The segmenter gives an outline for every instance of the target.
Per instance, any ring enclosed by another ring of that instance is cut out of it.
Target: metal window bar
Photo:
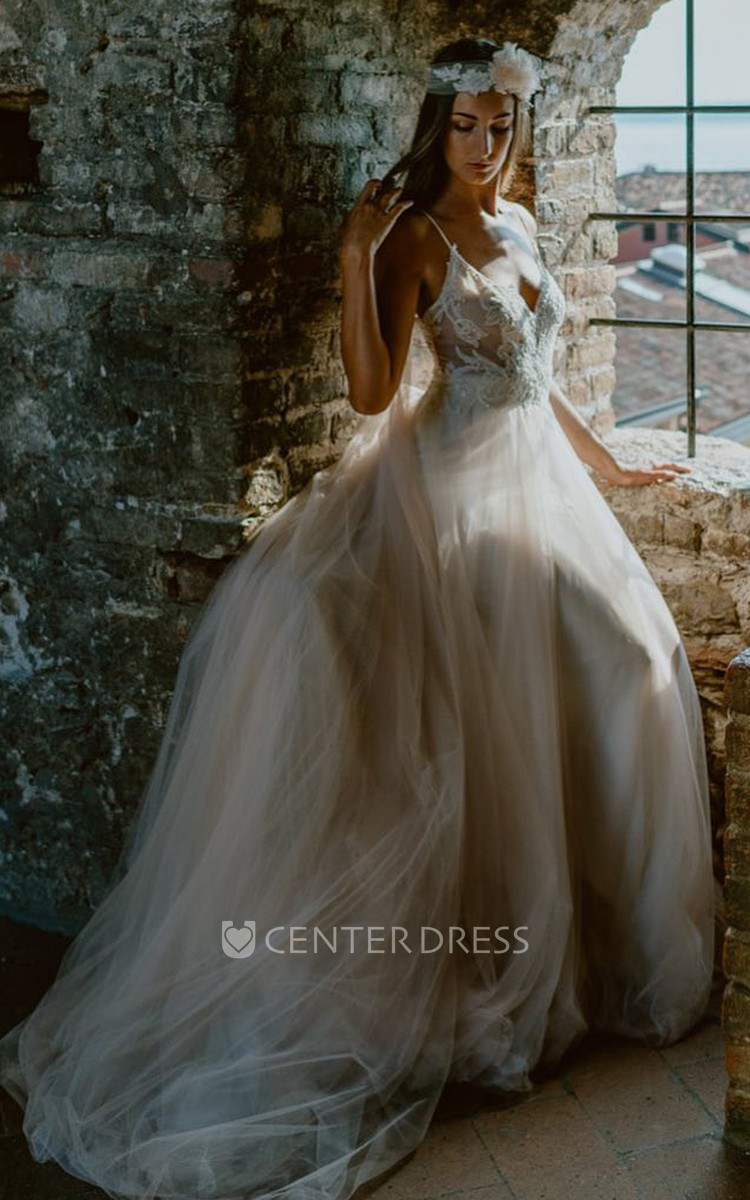
[[[750,105],[696,105],[694,101],[694,0],[686,0],[686,105],[607,106],[603,105],[588,106],[588,113],[678,113],[686,116],[686,204],[684,212],[665,213],[658,210],[650,212],[631,212],[624,210],[590,213],[588,219],[638,222],[655,218],[667,222],[678,222],[686,226],[686,319],[610,318],[590,318],[591,325],[656,327],[685,329],[686,333],[686,381],[688,457],[696,457],[695,330],[731,332],[750,330],[750,324],[742,322],[695,321],[695,225],[713,221],[728,223],[746,223],[750,221],[750,214],[716,214],[695,212],[694,117],[696,113],[733,113],[750,112]]]

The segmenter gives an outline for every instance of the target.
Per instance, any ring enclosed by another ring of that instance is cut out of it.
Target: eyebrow
[[[513,117],[514,115],[513,111],[506,111],[495,114],[495,115],[492,119],[494,120],[507,117]],[[459,111],[455,111],[450,115],[467,117],[474,120],[478,119],[476,115]]]

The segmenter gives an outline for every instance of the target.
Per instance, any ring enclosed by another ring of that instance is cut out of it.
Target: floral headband
[[[427,93],[446,94],[465,92],[473,95],[493,89],[499,92],[507,92],[517,96],[526,104],[533,93],[539,90],[540,82],[535,58],[514,43],[506,42],[492,56],[490,61],[468,61],[432,64],[426,87]]]

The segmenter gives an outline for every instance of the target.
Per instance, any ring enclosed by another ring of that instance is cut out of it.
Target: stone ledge
[[[750,448],[729,439],[698,434],[696,438],[696,456],[690,459],[687,454],[687,435],[682,432],[639,427],[635,428],[616,427],[602,436],[602,440],[623,465],[633,465],[637,462],[674,461],[690,467],[690,475],[679,477],[670,483],[649,485],[643,488],[607,488],[608,492],[628,493],[630,496],[654,492],[662,498],[667,494],[674,494],[677,503],[685,504],[684,493],[697,493],[704,496],[739,497],[747,507],[745,511],[746,532],[750,533]]]
[[[699,672],[702,665],[712,673],[713,700],[724,709],[723,674],[732,659],[750,644],[750,449],[727,439],[698,435],[695,458],[688,459],[686,437],[679,432],[647,429],[628,430],[614,429],[602,435],[602,441],[623,465],[672,461],[690,466],[690,473],[667,483],[635,487],[615,487],[592,475],[604,498],[638,549],[664,593]]]

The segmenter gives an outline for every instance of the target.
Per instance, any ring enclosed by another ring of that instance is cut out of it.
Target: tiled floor
[[[562,1063],[557,1073],[520,1098],[501,1097],[470,1087],[446,1087],[426,1139],[397,1169],[361,1189],[355,1200],[690,1200],[750,1200],[750,1155],[721,1140],[725,1083],[718,989],[705,1019],[687,1039],[660,1051],[623,1039],[587,1037]],[[103,1200],[106,1194],[71,1177],[52,1163],[38,1164],[30,1156],[20,1129],[21,1111],[0,1088],[0,1200]],[[8,1028],[31,1008],[53,977],[66,941],[0,921],[5,956],[0,961],[0,994],[7,998],[0,1013],[0,1029]]]
[[[660,1051],[623,1039],[589,1037],[572,1052],[555,1075],[526,1096],[505,1100],[468,1088],[447,1088],[426,1138],[405,1164],[387,1177],[363,1190],[357,1200],[536,1200],[750,1200],[750,1154],[722,1141],[723,1109],[726,1080],[720,1020],[720,992],[716,991],[705,1019],[686,1040]]]

